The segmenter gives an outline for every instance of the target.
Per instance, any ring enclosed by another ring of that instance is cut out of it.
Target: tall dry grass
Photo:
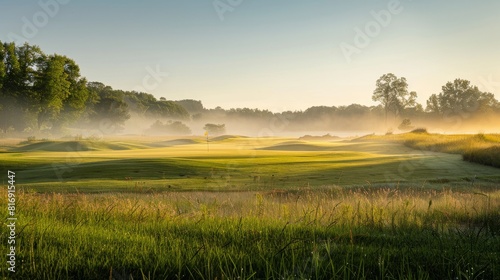
[[[462,155],[463,160],[495,167],[500,167],[500,134],[483,134],[481,133],[473,135],[468,134],[458,135],[430,134],[423,129],[419,129],[414,132],[396,135],[376,136],[368,136],[363,139],[384,139],[399,142],[414,149],[458,154]]]
[[[18,252],[19,264],[18,277],[26,279],[133,279],[260,279],[264,278],[307,279],[433,279],[437,277],[441,279],[493,279],[500,276],[500,190],[476,190],[472,192],[458,192],[450,190],[431,190],[420,188],[350,188],[326,187],[318,190],[279,190],[264,192],[173,192],[149,194],[56,194],[18,193]],[[2,240],[6,239],[6,231],[2,230]],[[7,208],[4,200],[0,207]]]

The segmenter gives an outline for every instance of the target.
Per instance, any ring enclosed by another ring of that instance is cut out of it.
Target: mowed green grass
[[[462,161],[459,155],[416,150],[399,143],[376,140],[323,142],[317,141],[300,141],[295,139],[273,138],[220,137],[207,143],[200,138],[176,139],[150,139],[137,137],[104,141],[50,141],[21,144],[11,144],[0,153],[1,168],[17,172],[19,186],[41,192],[49,191],[92,192],[151,190],[155,191],[170,190],[243,190],[288,189],[297,187],[338,185],[343,186],[392,184],[415,184],[432,187],[443,183],[451,183],[456,186],[468,186],[473,178],[478,183],[486,184],[500,182],[499,169]]]

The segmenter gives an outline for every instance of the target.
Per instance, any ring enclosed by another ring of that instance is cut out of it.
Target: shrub
[[[225,133],[226,131],[226,129],[225,124],[214,124],[208,123],[202,128],[206,131],[211,135],[220,135]]]
[[[149,129],[145,131],[146,134],[167,135],[189,135],[192,133],[190,128],[186,125],[183,123],[179,121],[169,121],[165,124],[158,120],[154,123],[153,123]]]
[[[479,133],[475,135],[474,138],[476,140],[486,142],[488,141],[485,136],[484,133]]]
[[[410,132],[413,133],[423,133],[427,134],[428,133],[426,128],[418,128],[414,129]]]
[[[412,126],[410,119],[404,119],[400,125],[398,127],[399,130],[406,131],[410,130],[414,128],[414,126]]]

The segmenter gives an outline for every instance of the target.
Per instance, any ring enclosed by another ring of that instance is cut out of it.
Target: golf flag
[[[206,136],[207,146],[207,153],[209,150],[209,142],[208,131],[205,131],[204,135]]]

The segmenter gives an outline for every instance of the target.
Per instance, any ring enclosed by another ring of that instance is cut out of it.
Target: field
[[[301,140],[288,138],[251,138],[239,136],[223,136],[210,139],[209,144],[202,138],[161,138],[124,137],[105,139],[75,139],[35,141],[0,139],[0,163],[4,171],[3,186],[7,185],[7,169],[16,172],[17,258],[16,277],[22,279],[361,279],[500,279],[500,173],[498,168],[464,161],[460,153],[429,148],[424,141],[435,141],[430,135],[410,134],[405,136],[368,137],[334,141]],[[487,148],[495,147],[498,135],[486,135],[491,143]],[[8,231],[4,228],[1,232],[3,243],[7,244]],[[2,198],[0,207],[7,210],[7,202]],[[3,269],[2,277],[13,276]],[[454,146],[451,140],[440,146]],[[2,187],[2,196],[7,198],[7,191]]]

